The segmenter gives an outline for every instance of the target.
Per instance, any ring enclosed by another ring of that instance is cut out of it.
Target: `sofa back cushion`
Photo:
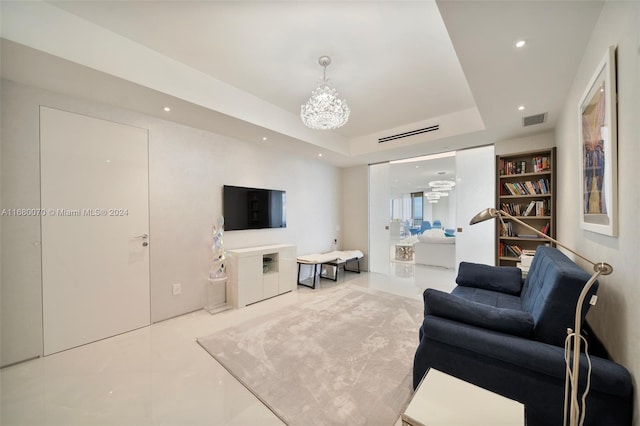
[[[479,288],[492,291],[496,291],[513,295],[519,295],[522,288],[522,271],[515,267],[494,266],[461,261],[459,264],[456,282],[459,286]]]
[[[522,308],[531,314],[534,322],[534,338],[539,341],[563,347],[567,328],[574,328],[576,306],[580,293],[591,276],[557,249],[545,246],[539,246],[537,250],[521,293]],[[592,287],[584,302],[582,313],[584,319],[589,307],[589,300],[597,291],[598,283],[596,282]]]
[[[529,313],[518,309],[499,308],[481,303],[474,302],[461,297],[434,289],[427,288],[423,294],[425,311],[425,316],[432,315],[475,326],[486,329],[530,339],[533,333],[533,321]]]

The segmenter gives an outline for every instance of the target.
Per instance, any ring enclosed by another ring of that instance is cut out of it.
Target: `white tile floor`
[[[272,413],[196,343],[196,339],[234,324],[305,301],[323,290],[346,282],[419,299],[424,289],[430,287],[448,291],[454,286],[454,270],[391,263],[391,276],[369,273],[340,275],[338,284],[322,279],[320,289],[314,290],[305,288],[238,310],[226,311],[213,316],[202,310],[105,340],[0,370],[0,424],[4,426],[23,425],[107,425],[130,426],[157,425],[238,425],[257,426],[282,425],[281,421]]]

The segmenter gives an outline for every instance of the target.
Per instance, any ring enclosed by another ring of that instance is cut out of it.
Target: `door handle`
[[[144,233],[144,234],[132,237],[132,238],[141,239],[146,239],[150,236],[146,233]]]

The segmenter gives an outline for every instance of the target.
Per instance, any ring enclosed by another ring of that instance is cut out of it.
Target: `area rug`
[[[413,356],[418,343],[418,328],[422,319],[422,302],[416,300],[350,285],[343,285],[318,294],[306,303],[263,316],[199,339],[198,343],[288,425],[370,425],[393,426],[412,393],[411,376]]]

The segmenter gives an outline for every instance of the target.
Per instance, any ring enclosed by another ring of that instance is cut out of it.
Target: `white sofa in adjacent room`
[[[431,229],[425,231],[418,236],[418,241],[414,245],[414,255],[415,263],[432,266],[437,266],[447,268],[454,268],[455,264],[455,237],[447,237],[442,229]]]

